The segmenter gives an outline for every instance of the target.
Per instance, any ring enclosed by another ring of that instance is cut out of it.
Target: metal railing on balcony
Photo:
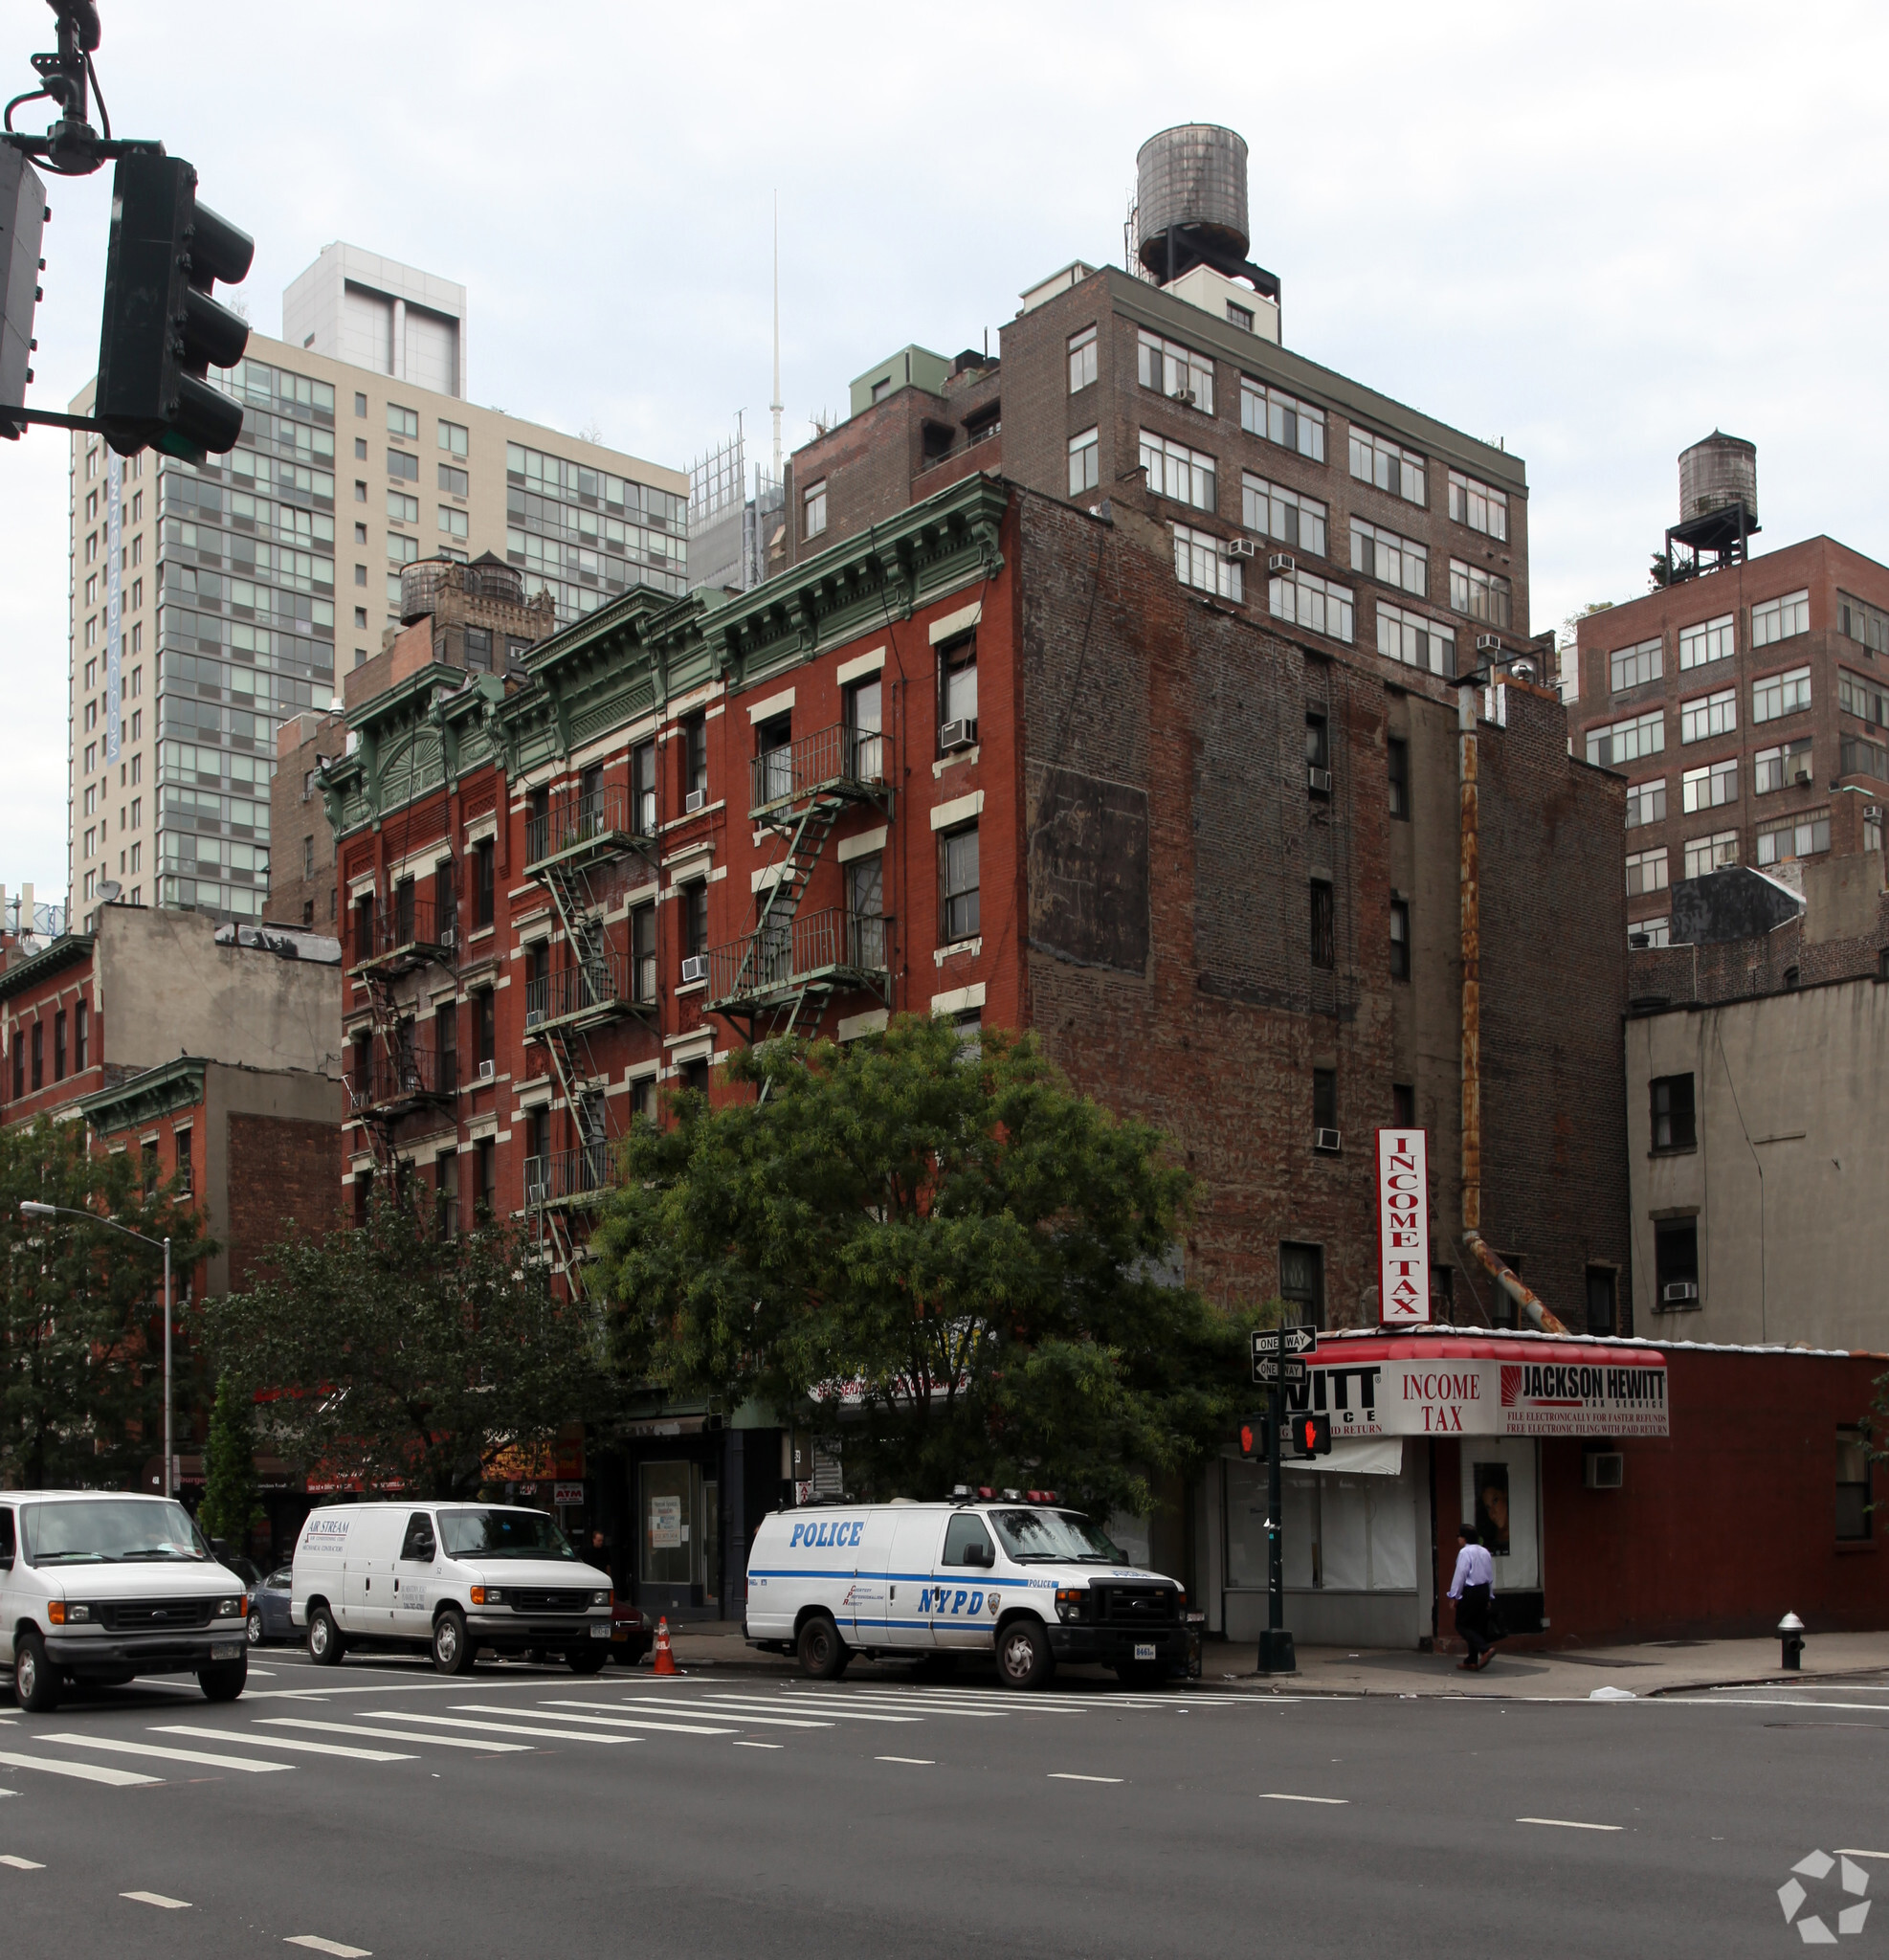
[[[711,1005],[778,994],[813,983],[879,985],[886,974],[893,920],[887,916],[856,914],[839,906],[801,915],[710,951],[708,998]]]
[[[364,1061],[358,1056],[343,1073],[350,1104],[356,1110],[388,1109],[451,1095],[456,1057],[453,1051],[437,1052],[431,1042],[418,1039],[395,1044],[391,1052],[378,1042]]]
[[[606,1140],[524,1159],[524,1197],[528,1207],[588,1199],[610,1190],[616,1183],[615,1145]]]
[[[884,787],[885,738],[880,732],[836,725],[806,734],[763,752],[750,761],[750,814],[757,814],[822,791],[866,796],[881,794]]]
[[[586,845],[620,847],[636,836],[632,824],[633,806],[630,793],[619,785],[584,791],[576,790],[553,799],[545,811],[526,818],[526,865],[533,866]]]
[[[609,1013],[632,1005],[630,991],[631,964],[613,948],[568,967],[528,979],[525,986],[525,1028],[527,1035],[542,1027],[589,1015]]]
[[[355,915],[355,962],[361,966],[411,956],[414,960],[453,948],[456,942],[457,902],[421,895],[411,881],[402,881],[389,903],[367,911],[357,908]]]

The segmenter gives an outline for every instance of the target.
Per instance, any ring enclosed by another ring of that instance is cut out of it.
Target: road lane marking
[[[824,1713],[829,1713],[835,1719],[876,1723],[907,1725],[921,1723],[924,1718],[921,1716],[878,1712],[868,1712],[842,1707],[833,1703],[822,1700],[818,1704]],[[718,1706],[726,1705],[732,1712],[739,1708],[756,1710],[778,1706],[778,1703],[767,1698],[744,1696],[715,1696],[710,1698]]]
[[[590,1731],[535,1726],[414,1712],[388,1710],[377,1713],[373,1719],[380,1722],[421,1723],[545,1739],[577,1740],[600,1745],[614,1746],[638,1739],[631,1736],[601,1735]],[[381,1729],[382,1735],[390,1735],[393,1731]]]
[[[1075,1772],[1049,1772],[1049,1780],[1071,1780],[1090,1783],[1114,1785],[1122,1783],[1125,1779],[1114,1777],[1085,1774]]]
[[[190,1903],[155,1892],[144,1890],[122,1891],[119,1896],[126,1900],[167,1910],[182,1909],[190,1909]]]
[[[1298,1802],[1332,1806],[1346,1806],[1351,1800],[1322,1796],[1284,1793],[1260,1793],[1262,1799]]]
[[[411,1754],[331,1744],[298,1738],[283,1738],[182,1725],[168,1725],[154,1727],[152,1732],[221,1741],[248,1747],[286,1749],[376,1762],[412,1761],[418,1759]]]
[[[651,1704],[668,1709],[710,1713],[722,1712],[700,1704],[648,1701],[627,1698],[620,1703],[603,1704],[570,1701],[545,1701],[537,1704],[544,1707],[569,1710],[593,1710],[632,1722],[637,1726],[663,1727],[670,1725],[623,1716],[623,1710]],[[833,1727],[830,1720],[751,1715],[744,1712],[739,1716],[744,1725],[782,1726],[806,1730]],[[702,1729],[703,1734],[728,1732],[721,1729]],[[699,1732],[678,1727],[677,1732]]]
[[[1607,1833],[1618,1833],[1624,1830],[1623,1826],[1535,1816],[1522,1816],[1516,1819],[1519,1824],[1554,1827]]]
[[[888,1755],[875,1756],[875,1761],[897,1764],[930,1767],[936,1766],[935,1759],[923,1759]]]
[[[31,1757],[12,1753],[0,1753],[0,1763],[9,1767],[30,1769],[116,1787],[141,1786],[161,1783],[162,1778],[100,1765]]]
[[[1742,1705],[1829,1709],[1855,1712],[1868,1712],[1879,1715],[1885,1712],[1881,1704],[1840,1702],[1800,1700],[1795,1698],[1764,1698],[1719,1695],[1710,1701],[1671,1698],[1660,1698],[1672,1705],[1705,1706]]]
[[[509,1752],[530,1752],[531,1745],[472,1740],[462,1737],[409,1734],[383,1728],[289,1717],[263,1717],[258,1719],[262,1725],[375,1739],[380,1742],[398,1741],[476,1750],[487,1753]]]
[[[14,1855],[0,1855],[0,1865],[22,1871],[45,1870],[45,1865]],[[1872,1856],[1877,1854],[1851,1854],[1855,1855]]]
[[[252,1759],[184,1748],[144,1744],[121,1739],[72,1732],[40,1732],[39,1741],[129,1755],[179,1762],[200,1766],[232,1769],[250,1773],[266,1773],[293,1770],[293,1764],[256,1761]]]
[[[285,1937],[284,1943],[293,1945],[331,1956],[336,1960],[371,1960],[371,1949],[365,1949],[336,1942],[311,1934]]]
[[[1837,1856],[1850,1858],[1881,1860],[1889,1860],[1889,1852],[1853,1849],[1839,1849]],[[0,1862],[9,1862],[12,1860],[0,1860]]]
[[[771,1750],[780,1750],[785,1748],[784,1745],[756,1741],[742,1741],[738,1740],[731,1746]]]

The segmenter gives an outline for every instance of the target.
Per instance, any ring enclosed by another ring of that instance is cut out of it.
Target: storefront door
[[[1464,1437],[1461,1443],[1463,1519],[1474,1521],[1494,1563],[1496,1592],[1533,1593],[1542,1591],[1542,1566],[1539,1531],[1539,1440],[1523,1437]]]
[[[650,1606],[658,1613],[692,1605],[700,1545],[697,1524],[700,1512],[700,1467],[686,1460],[645,1461],[638,1467],[638,1577]]]

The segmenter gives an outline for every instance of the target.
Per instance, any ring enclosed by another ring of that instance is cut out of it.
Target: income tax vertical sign
[[[1376,1201],[1379,1238],[1381,1323],[1388,1325],[1427,1324],[1431,1319],[1429,1270],[1430,1257],[1427,1195],[1427,1132],[1420,1128],[1382,1127],[1377,1129]]]

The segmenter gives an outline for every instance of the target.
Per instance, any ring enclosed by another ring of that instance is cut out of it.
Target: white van
[[[855,1653],[950,1662],[954,1654],[994,1654],[1002,1681],[1022,1689],[1047,1682],[1058,1660],[1108,1664],[1126,1682],[1147,1685],[1186,1669],[1188,1650],[1185,1592],[1174,1580],[1132,1567],[1105,1535],[1081,1514],[1044,1503],[991,1501],[943,1503],[894,1502],[881,1505],[834,1504],[776,1511],[763,1520],[749,1555],[744,1633],[749,1644],[767,1651],[797,1652],[804,1672],[826,1680],[841,1675]]]
[[[194,1671],[207,1700],[233,1701],[247,1682],[246,1590],[243,1580],[218,1562],[183,1505],[172,1500],[131,1494],[63,1491],[0,1491],[0,1662],[11,1663],[17,1704],[31,1712],[51,1712],[66,1688],[122,1684],[139,1675]]]
[[[528,1508],[470,1503],[361,1503],[321,1508],[306,1519],[293,1556],[289,1616],[296,1627],[305,1629],[308,1654],[317,1664],[336,1665],[350,1646],[430,1649],[436,1668],[450,1676],[467,1673],[483,1648],[502,1654],[560,1653],[580,1675],[598,1672],[611,1656],[612,1594],[610,1575],[582,1562],[549,1515]]]

